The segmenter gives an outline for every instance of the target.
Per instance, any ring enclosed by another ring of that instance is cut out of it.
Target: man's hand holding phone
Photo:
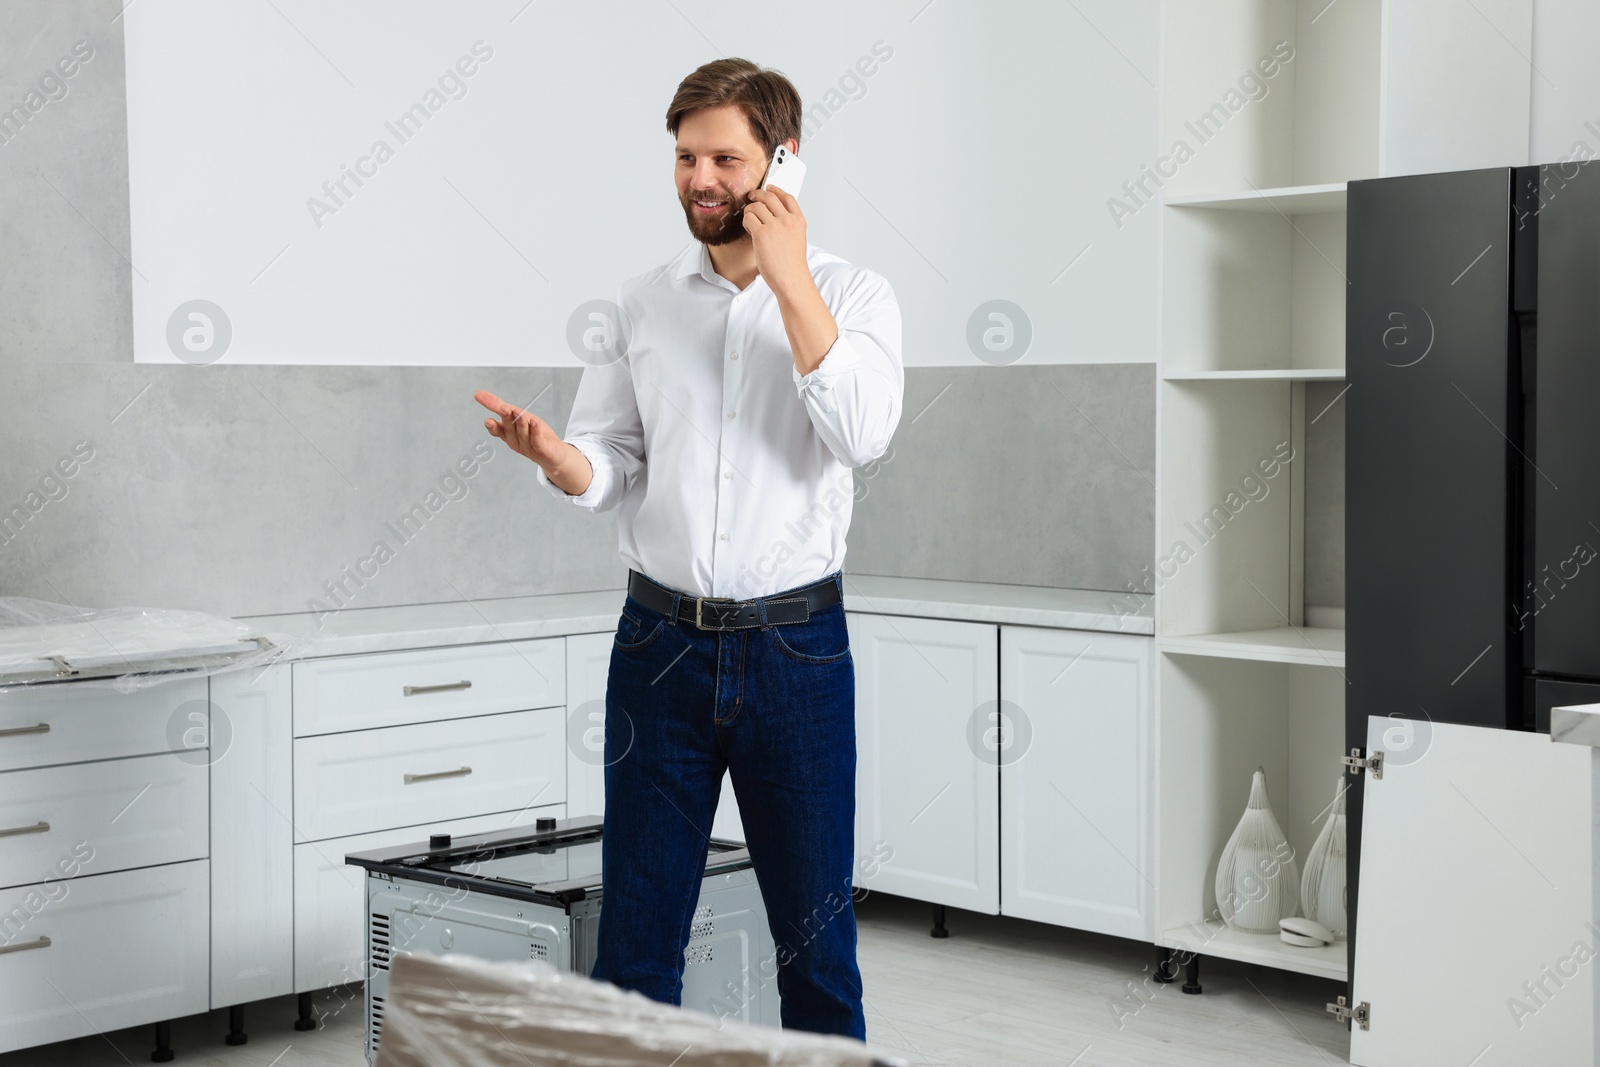
[[[743,213],[744,228],[751,234],[757,269],[776,294],[788,286],[810,283],[812,279],[807,262],[806,220],[795,196],[781,185],[768,183],[788,181],[797,190],[805,169],[799,159],[780,146],[769,165],[761,187],[751,192]]]
[[[501,439],[514,451],[537,463],[556,486],[573,495],[581,494],[588,486],[593,477],[592,467],[581,451],[562,440],[549,424],[531,412],[514,407],[491,392],[480,390],[474,394],[474,399],[500,417],[485,420],[485,427],[491,435]]]

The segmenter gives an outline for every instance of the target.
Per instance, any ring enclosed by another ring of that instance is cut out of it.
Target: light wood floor
[[[930,938],[931,907],[878,894],[858,903],[859,961],[863,976],[869,1041],[921,1064],[1081,1067],[1212,1067],[1344,1064],[1348,1059],[1348,1034],[1322,1008],[1344,989],[1339,983],[1222,961],[1202,960],[1202,996],[1185,996],[1176,985],[1143,984],[1154,956],[1151,946],[1013,919],[948,910],[949,939]],[[325,1026],[303,1034],[292,1029],[296,998],[287,996],[247,1006],[248,1045],[226,1047],[227,1010],[176,1020],[172,1033],[176,1067],[364,1067],[361,997],[358,989],[319,992],[316,1006]],[[146,1026],[0,1056],[0,1067],[130,1067],[149,1063],[154,1027]]]

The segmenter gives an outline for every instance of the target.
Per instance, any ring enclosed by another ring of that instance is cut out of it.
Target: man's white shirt
[[[592,512],[619,508],[619,551],[625,563],[657,581],[687,594],[745,599],[803,585],[842,568],[854,496],[854,469],[883,456],[901,416],[904,384],[900,313],[892,289],[883,277],[808,244],[807,265],[840,333],[818,367],[802,377],[795,365],[775,294],[760,276],[742,290],[715,272],[706,245],[694,240],[672,262],[623,282],[617,300],[625,320],[626,352],[613,363],[585,366],[564,437],[593,465],[594,479],[582,495],[566,494],[537,466],[537,478],[550,492]]]

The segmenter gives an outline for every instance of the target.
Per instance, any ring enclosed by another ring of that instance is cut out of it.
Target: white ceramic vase
[[[1299,914],[1300,874],[1297,861],[1269,805],[1263,769],[1254,772],[1248,805],[1219,860],[1214,888],[1220,915],[1228,927],[1244,932],[1279,935],[1279,919]]]
[[[1336,783],[1334,799],[1329,815],[1309,853],[1301,886],[1301,902],[1306,917],[1316,920],[1342,939],[1347,933],[1346,891],[1347,864],[1345,784],[1342,776]]]

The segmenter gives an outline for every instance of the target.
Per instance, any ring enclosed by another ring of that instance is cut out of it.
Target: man
[[[774,939],[783,1025],[865,1039],[851,892],[855,777],[854,676],[842,602],[842,567],[853,496],[853,469],[884,455],[902,411],[901,320],[887,281],[807,243],[804,213],[787,191],[758,188],[778,144],[797,152],[802,113],[799,95],[784,76],[739,58],[702,65],[681,83],[666,116],[675,143],[677,191],[694,241],[670,263],[624,282],[618,298],[626,341],[612,359],[585,367],[564,441],[545,422],[482,391],[476,397],[498,415],[485,428],[538,465],[537,479],[556,495],[597,513],[619,506],[619,549],[631,572],[610,661],[607,691],[603,908],[594,976],[675,1005],[723,772],[730,774]]]

